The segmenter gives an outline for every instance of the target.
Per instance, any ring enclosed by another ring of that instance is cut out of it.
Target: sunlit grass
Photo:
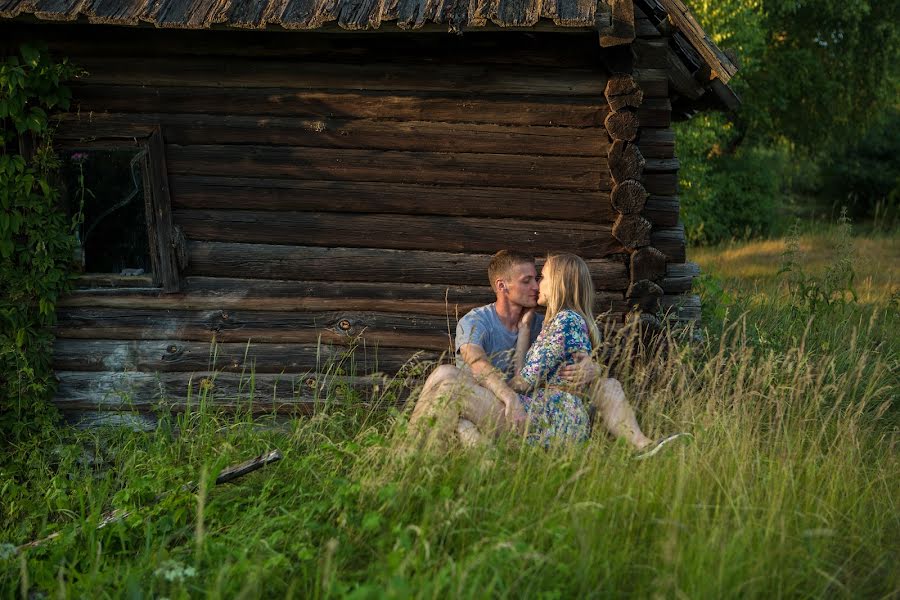
[[[774,295],[782,286],[778,274],[787,244],[785,237],[779,239],[729,243],[715,247],[690,249],[690,260],[699,263],[705,272],[713,272],[723,277],[733,287],[746,291]],[[854,237],[854,247],[856,275],[855,287],[860,302],[868,304],[886,303],[900,291],[900,235],[886,235],[875,237]],[[802,235],[800,243],[804,267],[812,273],[820,273],[836,259],[833,233],[819,231]]]
[[[59,530],[59,540],[19,553],[0,550],[0,589],[6,596],[119,597],[477,598],[492,597],[580,598],[585,597],[897,597],[900,593],[900,459],[898,455],[898,318],[888,290],[897,280],[896,241],[861,239],[856,250],[879,250],[885,257],[880,268],[858,260],[857,273],[874,281],[870,299],[808,315],[797,311],[777,277],[779,242],[759,242],[691,253],[694,259],[720,275],[721,287],[703,291],[714,320],[700,345],[675,344],[670,354],[629,368],[622,379],[650,436],[689,430],[695,437],[647,461],[635,462],[629,449],[596,431],[589,444],[545,451],[510,439],[474,452],[456,448],[443,455],[403,454],[405,415],[390,408],[390,390],[375,409],[323,401],[314,417],[285,420],[228,415],[215,410],[214,388],[201,390],[193,413],[164,418],[161,428],[148,434],[119,429],[55,431],[53,443],[13,449],[0,468],[0,542],[17,545]],[[284,459],[232,484],[209,485],[221,468],[275,447]],[[102,513],[114,507],[135,510],[132,517],[98,531],[94,528]],[[205,493],[182,485],[206,475]],[[803,241],[818,248],[816,235]]]

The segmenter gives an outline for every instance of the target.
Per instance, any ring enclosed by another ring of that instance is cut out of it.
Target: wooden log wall
[[[238,389],[233,377],[252,369],[269,406],[293,408],[310,400],[303,383],[324,371],[346,377],[403,370],[409,359],[436,361],[452,352],[451,334],[460,315],[493,299],[485,273],[490,254],[503,247],[525,247],[539,256],[551,251],[573,251],[589,261],[598,291],[596,309],[609,319],[621,320],[631,304],[650,296],[669,302],[690,286],[684,267],[684,234],[678,218],[677,173],[666,72],[652,61],[634,67],[625,77],[604,68],[604,52],[592,34],[474,33],[461,37],[430,34],[296,34],[97,30],[87,26],[56,26],[50,45],[87,69],[91,75],[73,86],[75,110],[61,125],[57,138],[68,141],[128,138],[160,126],[163,134],[174,221],[187,238],[188,264],[177,294],[147,287],[94,286],[76,291],[60,303],[55,362],[61,378],[59,405],[72,410],[109,409],[131,399],[146,409],[151,398],[183,394],[215,371],[223,371],[223,393]],[[23,28],[14,33],[34,38],[42,30]],[[345,350],[357,348],[351,366]]]

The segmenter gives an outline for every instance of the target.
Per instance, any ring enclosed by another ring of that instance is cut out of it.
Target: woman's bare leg
[[[636,448],[641,450],[653,442],[641,430],[637,422],[634,411],[627,401],[621,384],[617,379],[608,378],[595,387],[591,403],[592,407],[599,413],[608,431],[618,438],[624,438]]]

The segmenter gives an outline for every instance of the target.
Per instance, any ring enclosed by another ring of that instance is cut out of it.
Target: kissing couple
[[[487,274],[496,297],[493,303],[471,310],[458,321],[455,341],[456,365],[440,365],[428,376],[410,417],[409,430],[415,435],[442,445],[456,434],[465,445],[473,445],[506,431],[526,434],[529,441],[544,444],[586,441],[591,433],[592,416],[598,415],[610,433],[631,443],[640,459],[654,454],[667,443],[685,434],[677,434],[653,441],[642,432],[619,380],[603,377],[603,368],[592,359],[592,351],[600,346],[601,336],[593,315],[594,289],[588,265],[579,257],[565,252],[548,256],[539,277],[533,255],[514,250],[500,250],[490,261]],[[545,308],[545,316],[536,312],[537,305]]]

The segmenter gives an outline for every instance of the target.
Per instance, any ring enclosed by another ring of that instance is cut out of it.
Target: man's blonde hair
[[[492,289],[496,292],[496,280],[506,278],[514,267],[520,264],[526,263],[535,264],[534,256],[527,253],[515,250],[501,250],[493,255],[488,267],[488,275]]]
[[[587,324],[590,340],[594,349],[599,348],[601,336],[593,315],[594,288],[590,270],[584,260],[573,254],[561,253],[549,256],[542,269],[541,275],[548,287],[546,292],[547,304],[544,324],[548,324],[562,310],[567,309],[575,311],[583,317]]]

